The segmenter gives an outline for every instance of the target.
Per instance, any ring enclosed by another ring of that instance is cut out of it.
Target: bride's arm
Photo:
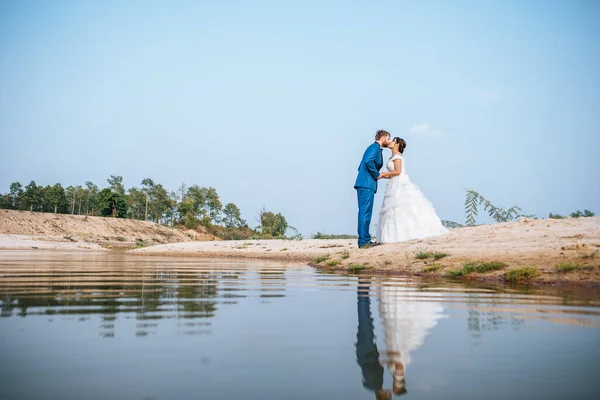
[[[381,177],[384,178],[388,179],[394,176],[397,176],[401,174],[402,170],[402,160],[400,159],[396,159],[392,162],[394,162],[394,171],[385,172],[381,174]]]

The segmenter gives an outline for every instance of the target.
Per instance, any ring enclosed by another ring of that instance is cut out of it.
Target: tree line
[[[59,182],[53,185],[39,186],[33,181],[24,186],[19,182],[11,182],[8,193],[0,194],[0,208],[26,211],[47,212],[62,214],[100,216],[142,220],[172,226],[184,226],[191,229],[204,226],[212,233],[225,239],[266,238],[285,238],[286,230],[291,229],[298,235],[296,230],[289,226],[285,218],[279,213],[275,214],[263,208],[257,215],[258,226],[251,230],[246,220],[242,219],[239,207],[233,203],[223,205],[215,188],[196,185],[187,186],[183,182],[177,190],[169,191],[160,184],[149,178],[143,179],[139,187],[125,188],[122,177],[112,175],[107,179],[108,187],[101,189],[95,184],[88,181],[83,185],[63,187]]]

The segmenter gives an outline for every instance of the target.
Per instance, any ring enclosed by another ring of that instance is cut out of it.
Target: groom
[[[371,238],[369,230],[373,207],[374,197],[377,190],[377,181],[380,175],[379,171],[383,164],[382,149],[390,144],[390,133],[384,130],[378,130],[375,136],[375,142],[366,149],[358,169],[358,175],[354,187],[357,191],[359,213],[358,211],[358,248],[368,248],[378,244],[371,242]]]

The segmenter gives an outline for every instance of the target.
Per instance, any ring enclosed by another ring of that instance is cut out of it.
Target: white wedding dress
[[[377,228],[377,241],[384,243],[399,242],[428,237],[441,235],[448,232],[437,215],[433,206],[415,184],[411,182],[407,174],[404,160],[401,154],[397,154],[389,159],[387,166],[388,171],[394,171],[394,159],[401,159],[401,174],[390,178],[386,188],[382,205],[379,215],[379,220]]]

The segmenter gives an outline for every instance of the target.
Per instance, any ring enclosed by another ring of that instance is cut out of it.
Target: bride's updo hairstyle
[[[399,151],[402,155],[406,147],[406,143],[404,139],[398,137],[394,137],[393,142],[397,143],[399,146]]]

